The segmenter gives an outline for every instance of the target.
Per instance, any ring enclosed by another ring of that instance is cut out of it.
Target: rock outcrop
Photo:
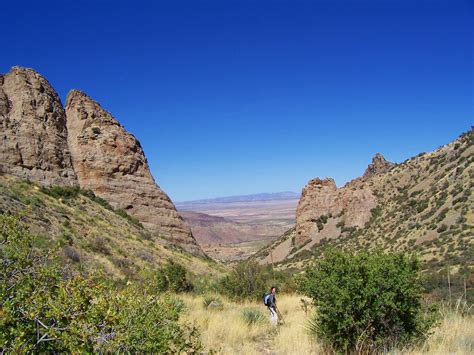
[[[129,214],[137,218],[145,227],[153,232],[173,241],[192,253],[203,255],[202,251],[196,242],[189,227],[176,210],[174,205],[170,199],[155,182],[152,176],[143,150],[138,140],[131,134],[127,132],[113,116],[88,96],[81,91],[73,90],[68,95],[66,105],[68,144],[71,152],[73,164],[80,186],[90,190],[110,203],[115,207],[124,209]]]
[[[304,187],[300,200],[297,207],[296,218],[296,232],[295,245],[300,247],[314,238],[319,234],[318,219],[327,217],[338,218],[339,222],[346,227],[362,227],[370,220],[372,209],[377,206],[377,199],[368,185],[364,183],[364,179],[389,169],[393,165],[388,162],[378,153],[373,159],[362,179],[358,178],[350,182],[341,188],[337,188],[334,180],[330,178],[323,179],[317,178],[310,180],[308,184]]]
[[[67,144],[66,116],[58,95],[46,79],[31,69],[17,67],[13,67],[9,73],[0,76],[0,131],[2,143],[0,147],[0,172],[16,176],[45,184],[73,185],[77,184]]]
[[[366,179],[371,177],[377,174],[384,173],[390,169],[394,166],[394,164],[388,161],[379,153],[377,153],[373,158],[371,163],[367,168],[365,172],[364,171],[363,179]]]

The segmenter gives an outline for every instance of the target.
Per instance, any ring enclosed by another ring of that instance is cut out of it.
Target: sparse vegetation
[[[80,195],[84,196],[99,204],[108,210],[113,211],[118,215],[133,224],[142,228],[144,227],[139,221],[139,220],[129,215],[125,210],[121,209],[114,209],[107,201],[102,198],[97,196],[90,190],[84,190],[76,186],[72,187],[64,186],[58,186],[54,185],[49,187],[43,186],[41,188],[41,192],[58,199],[63,199],[68,200],[76,198]]]

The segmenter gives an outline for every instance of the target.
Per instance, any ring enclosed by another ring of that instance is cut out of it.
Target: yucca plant
[[[221,299],[218,296],[214,295],[205,295],[203,298],[203,305],[205,309],[209,309],[222,310],[223,308],[223,303]]]
[[[242,312],[242,314],[243,318],[247,325],[251,326],[257,324],[261,322],[263,322],[264,318],[265,318],[261,311],[256,309],[250,308],[245,308]]]

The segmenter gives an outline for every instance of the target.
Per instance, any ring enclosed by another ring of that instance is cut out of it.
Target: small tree
[[[430,317],[424,319],[421,300],[421,290],[419,275],[419,263],[417,259],[401,254],[385,254],[381,252],[355,254],[348,252],[328,250],[323,259],[316,262],[314,266],[307,268],[305,276],[300,283],[301,290],[312,299],[317,308],[309,328],[327,345],[338,351],[348,352],[357,351],[383,351],[394,345],[406,343],[426,333],[433,321]]]

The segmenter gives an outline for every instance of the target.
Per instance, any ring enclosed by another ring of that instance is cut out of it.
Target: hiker
[[[276,287],[272,286],[269,294],[265,295],[264,302],[264,304],[268,307],[270,314],[270,321],[272,325],[276,326],[278,323],[278,312],[276,304]]]

